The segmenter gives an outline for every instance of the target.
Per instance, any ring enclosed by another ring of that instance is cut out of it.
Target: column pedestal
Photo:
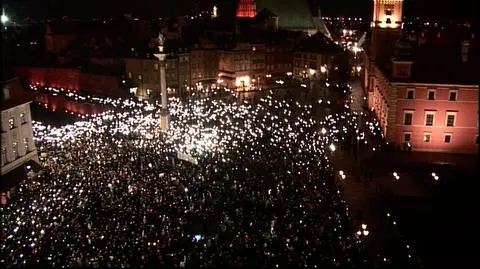
[[[168,110],[162,110],[160,113],[160,123],[159,123],[161,131],[165,132],[168,131],[169,127],[169,115]]]

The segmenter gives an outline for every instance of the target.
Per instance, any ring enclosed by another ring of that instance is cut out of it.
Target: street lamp
[[[328,70],[326,66],[324,65],[323,64],[320,68],[321,73],[323,74],[324,82],[322,86],[323,86],[323,94],[325,97],[326,93],[326,88],[325,90],[327,80],[328,72]]]
[[[4,24],[9,21],[9,17],[5,14],[5,10],[3,8],[2,11],[1,19],[0,19],[2,24]]]

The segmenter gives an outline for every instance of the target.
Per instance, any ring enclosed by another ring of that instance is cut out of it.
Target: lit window
[[[130,78],[132,78],[132,73],[130,72],[128,72],[128,78],[132,79]]]
[[[404,115],[404,125],[412,125],[413,113],[414,112],[405,112]]]
[[[425,125],[428,126],[433,126],[434,122],[434,117],[435,113],[433,112],[426,112],[425,121]]]
[[[142,75],[140,73],[138,76],[139,81],[140,80],[142,80]]]
[[[12,116],[9,120],[9,124],[11,130],[12,129],[14,128],[14,119]]]
[[[26,123],[27,121],[26,120],[25,113],[21,113],[20,116],[20,117],[22,124]]]
[[[445,134],[444,138],[444,142],[446,143],[450,143],[451,141],[451,136],[453,135],[449,134]]]
[[[414,89],[407,89],[407,94],[406,98],[409,99],[414,99]]]
[[[27,152],[28,152],[28,144],[29,140],[28,137],[25,137],[24,140],[24,145]]]
[[[431,133],[424,133],[424,142],[425,142],[429,143],[431,140]]]
[[[157,64],[158,63],[154,64],[154,69],[157,70],[158,70],[159,65]]]
[[[453,90],[449,92],[449,101],[456,101],[457,99],[457,91]]]
[[[427,99],[430,100],[435,100],[435,90],[428,90]]]
[[[404,142],[410,142],[411,140],[411,133],[406,133],[408,132],[404,133]]]
[[[447,112],[446,122],[446,126],[451,127],[455,126],[456,113],[454,112]]]
[[[18,150],[17,149],[17,144],[18,146],[17,142],[13,142],[12,147],[13,145],[13,155],[15,159],[17,158],[17,154]]]
[[[150,89],[146,89],[147,96],[148,95],[152,94],[151,93],[151,90]]]

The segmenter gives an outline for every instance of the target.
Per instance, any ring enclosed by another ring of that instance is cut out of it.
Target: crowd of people
[[[270,95],[256,103],[234,102],[213,96],[198,98],[186,103],[172,98],[170,104],[171,125],[166,133],[159,129],[159,109],[147,104],[121,112],[110,112],[58,128],[35,122],[35,134],[44,169],[29,180],[22,183],[8,205],[1,208],[2,224],[1,263],[7,266],[26,265],[116,267],[141,266],[178,267],[255,267],[268,268],[291,267],[335,267],[368,268],[388,265],[392,262],[366,252],[364,238],[359,238],[351,224],[348,208],[335,184],[335,174],[329,158],[348,130],[355,127],[354,115],[346,114],[326,117],[324,122],[317,122],[312,115],[312,105],[277,100]],[[345,119],[353,119],[346,129],[334,123],[345,124]]]

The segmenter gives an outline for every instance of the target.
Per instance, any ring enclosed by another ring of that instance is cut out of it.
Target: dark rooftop
[[[2,110],[10,109],[14,107],[34,100],[34,94],[24,89],[21,84],[19,78],[14,76],[8,77],[2,78],[2,94],[1,92],[2,100],[1,106]]]
[[[312,36],[307,38],[301,42],[297,49],[297,51],[317,53],[326,54],[334,54],[341,53],[342,49],[330,39],[320,32]]]
[[[405,40],[398,41],[396,55],[399,60],[405,59],[413,61],[411,78],[405,80],[395,79],[395,81],[402,82],[452,84],[463,84],[474,85],[478,84],[478,42],[472,35],[461,31],[443,32],[434,31],[421,34],[416,38],[415,42],[409,43],[413,46],[409,49]],[[389,66],[385,66],[386,68],[385,72],[389,77],[391,74]],[[462,60],[462,45],[466,53],[466,58]]]
[[[293,1],[289,0],[257,0],[256,3],[257,10],[261,10],[266,8],[278,16],[278,24],[279,28],[284,29],[315,29],[310,9],[306,0],[297,0]]]

